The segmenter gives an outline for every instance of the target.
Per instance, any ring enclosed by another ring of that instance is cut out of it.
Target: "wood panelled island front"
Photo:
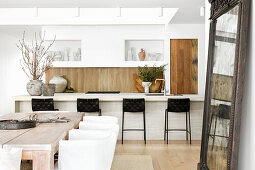
[[[34,97],[26,95],[22,96],[14,96],[12,99],[12,112],[32,112],[31,105],[31,98],[54,98],[55,108],[61,111],[70,111],[74,112],[77,111],[77,98],[99,98],[100,102],[100,107],[102,111],[102,115],[114,116],[118,117],[120,126],[121,128],[122,112],[122,104],[123,98],[145,98],[146,104],[146,118],[147,140],[163,140],[164,132],[164,116],[165,110],[167,106],[167,98],[190,98],[191,102],[191,120],[192,136],[192,140],[201,140],[203,111],[204,97],[195,95],[173,96],[147,96],[144,94],[127,93],[115,94],[100,94],[96,95],[94,94],[76,93],[70,94],[62,93],[58,93],[54,96],[46,97],[42,96]],[[143,128],[142,114],[138,113],[125,113],[125,128]],[[185,128],[185,114],[181,113],[169,113],[169,128]],[[125,132],[124,140],[143,140],[143,133],[139,132]],[[187,135],[183,132],[169,132],[169,140],[185,140]],[[97,113],[85,113],[85,115],[97,115]],[[121,132],[119,135],[119,140],[121,137]]]

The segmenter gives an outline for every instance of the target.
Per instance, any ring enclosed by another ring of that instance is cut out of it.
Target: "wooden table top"
[[[70,122],[66,123],[38,123],[36,127],[34,128],[18,130],[0,130],[0,147],[4,148],[17,147],[22,148],[26,151],[41,150],[48,150],[53,152],[57,152],[58,148],[58,143],[61,139],[65,139],[68,135],[68,131],[74,128],[77,128],[80,121],[81,121],[84,114],[75,112],[53,112],[49,113],[37,113],[40,119],[63,117],[63,116],[71,120]],[[9,119],[19,119],[17,120],[27,119],[31,113],[17,113],[5,115],[0,117],[0,120]]]

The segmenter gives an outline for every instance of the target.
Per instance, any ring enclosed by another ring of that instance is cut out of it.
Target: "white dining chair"
[[[79,129],[84,130],[110,130],[114,131],[118,136],[119,130],[119,125],[114,123],[103,123],[95,122],[83,121],[79,123]]]
[[[68,139],[71,140],[87,140],[102,139],[106,138],[110,135],[113,135],[111,134],[113,131],[116,138],[116,133],[114,131],[106,129],[104,130],[89,130],[75,129],[71,129],[73,130],[69,130],[68,135]]]
[[[114,155],[116,144],[117,137],[116,133],[110,130],[108,131],[103,131],[95,130],[97,131],[89,130],[71,130],[69,133],[70,140],[61,140],[59,143],[59,153],[58,166],[58,170],[110,170]]]
[[[0,170],[20,170],[21,161],[22,153],[22,148],[17,148],[5,149],[0,148]]]
[[[118,124],[118,118],[113,116],[84,116],[83,119],[83,121],[95,122],[108,123],[114,123]]]

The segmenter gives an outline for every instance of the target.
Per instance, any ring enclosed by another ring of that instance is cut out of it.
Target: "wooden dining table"
[[[47,112],[37,113],[39,119],[43,120],[52,119],[59,117],[65,117],[71,120],[66,123],[37,123],[36,127],[34,128],[15,130],[0,130],[0,148],[23,148],[22,155],[22,160],[32,160],[33,170],[54,170],[54,154],[58,152],[59,141],[63,139],[67,139],[69,130],[73,129],[78,127],[79,123],[82,119],[84,114],[76,112],[58,112],[52,111],[54,112]],[[30,115],[35,114],[35,113],[15,113],[13,114],[9,114],[2,116],[0,116],[0,120],[8,120],[12,119],[19,120],[24,120],[28,119]]]

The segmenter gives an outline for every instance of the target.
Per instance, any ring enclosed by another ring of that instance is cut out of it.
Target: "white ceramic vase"
[[[150,87],[152,83],[150,82],[142,82],[142,86],[144,87],[145,91],[145,93],[149,93],[149,87]]]
[[[32,96],[41,96],[42,94],[42,84],[43,86],[42,80],[31,80],[27,83],[26,88],[28,93]]]
[[[59,75],[58,76],[54,76],[49,82],[50,84],[54,84],[56,85],[55,92],[58,93],[63,93],[66,89],[67,85],[67,81],[63,76]]]

